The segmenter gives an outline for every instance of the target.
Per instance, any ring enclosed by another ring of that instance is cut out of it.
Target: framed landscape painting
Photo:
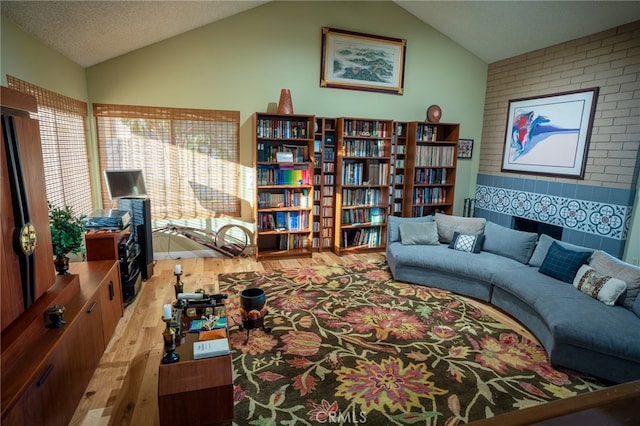
[[[320,86],[324,87],[381,92],[403,95],[406,40],[360,33],[323,27],[322,32],[322,48]]]
[[[503,156],[502,171],[536,174],[583,179],[598,92],[598,87],[588,89],[543,96],[518,99],[509,101]]]

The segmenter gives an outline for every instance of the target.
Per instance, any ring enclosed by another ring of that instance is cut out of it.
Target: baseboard
[[[178,259],[197,258],[228,258],[230,257],[211,249],[207,249],[205,250],[174,251],[168,252],[154,252],[153,256],[155,260]],[[244,251],[245,254],[249,256],[253,254],[253,247],[247,247]]]

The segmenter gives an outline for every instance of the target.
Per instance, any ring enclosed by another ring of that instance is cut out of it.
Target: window
[[[94,104],[93,111],[96,118],[101,172],[107,169],[142,169],[148,194],[151,199],[152,219],[183,219],[210,218],[222,216],[240,216],[239,177],[239,127],[240,115],[238,111],[225,111]],[[102,178],[102,196],[105,207],[111,203],[105,184]]]
[[[92,212],[93,208],[86,138],[86,118],[88,114],[87,103],[67,97],[26,82],[11,76],[7,76],[8,87],[36,96],[38,108],[38,113],[30,116],[39,121],[41,141],[43,154],[46,192],[47,198],[54,206],[61,207],[66,205],[70,206],[75,214],[86,215]]]

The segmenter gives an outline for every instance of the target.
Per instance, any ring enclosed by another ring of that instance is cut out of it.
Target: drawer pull
[[[39,380],[37,382],[37,386],[40,387],[45,383],[48,377],[52,371],[54,367],[54,364],[49,364]]]
[[[110,280],[109,285],[109,292],[110,300],[114,300],[113,299],[115,295],[114,290],[114,284],[112,280]]]
[[[88,314],[92,313],[92,312],[95,308],[97,306],[97,302],[94,301],[90,307],[87,311]]]

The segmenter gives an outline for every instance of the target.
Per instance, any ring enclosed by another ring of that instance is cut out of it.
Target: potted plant
[[[58,273],[62,275],[67,273],[69,260],[67,254],[71,253],[76,254],[82,251],[84,242],[83,235],[85,230],[83,221],[86,216],[76,216],[73,212],[70,206],[59,207],[55,207],[49,202],[49,212],[50,228],[53,250],[55,257],[54,264]]]

